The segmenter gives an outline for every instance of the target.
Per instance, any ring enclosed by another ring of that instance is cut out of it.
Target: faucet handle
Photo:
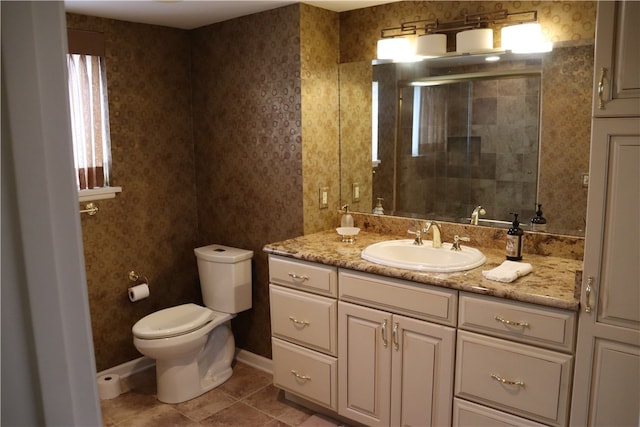
[[[461,249],[460,241],[469,242],[472,240],[468,237],[462,237],[458,235],[454,235],[454,241],[452,245],[451,250],[460,251]]]
[[[416,236],[414,242],[415,245],[421,245],[423,244],[421,235],[423,230],[421,226],[417,222],[417,226],[415,230],[410,230],[412,229],[407,230],[408,233]]]

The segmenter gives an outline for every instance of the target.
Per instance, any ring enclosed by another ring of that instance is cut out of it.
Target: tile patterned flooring
[[[149,369],[126,379],[125,389],[130,390],[114,399],[101,401],[103,423],[105,427],[228,427],[232,426],[245,427],[279,427],[307,425],[338,426],[331,421],[315,423],[314,412],[284,399],[284,393],[272,385],[272,375],[242,363],[238,362],[230,379],[217,388],[197,398],[178,404],[164,404],[156,399],[155,369]]]

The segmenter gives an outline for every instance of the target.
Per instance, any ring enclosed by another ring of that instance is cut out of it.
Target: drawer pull
[[[309,326],[310,326],[310,322],[302,320],[299,320],[293,317],[294,316],[289,316],[289,320],[293,322],[294,324],[299,325],[304,327]]]
[[[290,372],[298,379],[305,382],[311,380],[311,376],[301,375],[295,370],[291,370]]]
[[[512,326],[516,326],[526,328],[524,327],[529,327],[529,326],[528,322],[524,321],[512,321],[505,319],[502,317],[498,315],[494,316],[495,320],[499,321],[504,324]]]
[[[383,344],[385,348],[388,346],[387,329],[387,320],[385,319],[382,324],[381,331],[381,333]]]
[[[492,379],[493,379],[503,384],[508,385],[516,385],[522,387],[526,386],[524,385],[526,384],[522,381],[513,381],[502,378],[499,376],[495,374],[491,373],[490,375]]]
[[[395,322],[397,323],[394,323],[393,332],[393,341],[394,349],[397,351],[399,348],[399,335],[398,333],[399,323]]]
[[[292,279],[297,280],[303,281],[303,282],[309,279],[309,277],[305,275],[300,275],[293,273],[288,273],[288,274]]]

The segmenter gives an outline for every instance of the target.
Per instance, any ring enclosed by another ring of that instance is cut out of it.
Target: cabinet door
[[[592,128],[590,184],[589,188],[583,281],[576,358],[576,365],[571,420],[574,425],[637,425],[640,413],[640,306],[640,120],[636,118],[594,119]]]
[[[608,117],[627,116],[640,116],[640,50],[637,45],[640,38],[640,1],[598,1],[594,71],[596,82],[594,89],[593,106],[594,116]]]
[[[391,413],[391,425],[404,426],[443,426],[450,425],[453,393],[453,371],[455,351],[455,329],[397,315],[394,314],[391,328],[392,370]]]
[[[338,400],[339,414],[369,426],[389,426],[390,414],[391,345],[391,325],[392,317],[389,313],[342,302],[338,303],[338,323],[339,333],[338,352],[339,386]]]

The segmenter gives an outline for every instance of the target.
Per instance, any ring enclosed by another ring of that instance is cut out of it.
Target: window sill
[[[122,191],[122,187],[102,187],[100,188],[91,189],[87,190],[79,190],[78,192],[79,202],[86,202],[90,201],[106,199],[115,198],[116,194]]]

